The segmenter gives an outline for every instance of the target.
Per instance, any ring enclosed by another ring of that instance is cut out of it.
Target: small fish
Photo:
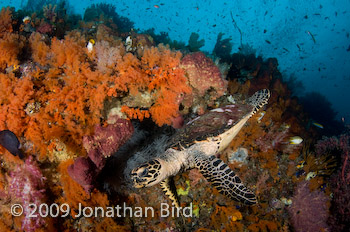
[[[20,66],[18,65],[13,65],[13,72],[15,72],[19,70]]]
[[[257,119],[258,123],[260,123],[262,118],[265,116],[266,112],[267,111],[263,111],[258,114],[261,116]]]
[[[270,44],[272,43],[268,40],[265,40],[266,43]]]
[[[4,131],[0,131],[0,145],[1,145],[13,155],[15,156],[19,156],[22,160],[24,157],[24,156],[20,148],[21,145],[17,137],[12,131],[8,130],[2,130]]]
[[[316,44],[316,41],[314,35],[309,31],[306,32],[311,36],[311,37],[314,43]]]
[[[153,7],[158,9],[159,7],[159,5],[153,5],[155,6]]]
[[[298,165],[296,167],[299,169],[303,168],[305,163],[305,161],[300,161]]]
[[[267,31],[268,30],[264,29],[263,33],[266,33]]]
[[[90,39],[87,45],[88,52],[90,53],[94,50],[93,49],[95,42],[93,39]]]
[[[295,145],[301,144],[303,141],[304,140],[300,137],[298,136],[294,136],[289,138],[289,143]]]
[[[31,22],[31,17],[27,16],[25,16],[22,21],[23,21],[24,24],[27,24]]]
[[[282,48],[287,52],[289,52],[289,50],[285,48]]]
[[[316,177],[317,173],[315,172],[309,172],[306,177],[305,180],[307,180],[307,181],[315,177]]]
[[[290,124],[283,123],[281,127],[282,130],[285,130],[290,128]]]
[[[231,95],[227,97],[227,99],[230,103],[235,104],[236,104],[234,97]]]
[[[321,129],[324,129],[324,126],[322,124],[315,122],[313,122],[312,125],[315,125],[313,126],[317,127]]]
[[[282,197],[281,200],[285,205],[291,205],[292,204],[292,200],[290,199],[288,199],[284,197]]]

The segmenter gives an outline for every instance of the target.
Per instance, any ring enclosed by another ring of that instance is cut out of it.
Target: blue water
[[[344,117],[349,123],[350,117],[350,109],[349,105],[350,97],[350,40],[349,36],[350,30],[350,0],[342,0],[304,1],[298,0],[260,0],[242,1],[238,0],[226,1],[197,1],[193,0],[151,1],[124,0],[112,1],[81,1],[69,0],[73,12],[82,14],[87,7],[94,3],[104,2],[114,4],[119,15],[127,17],[135,23],[135,27],[142,30],[152,28],[158,33],[162,31],[168,32],[171,39],[187,42],[191,33],[196,32],[200,35],[200,39],[205,39],[205,45],[202,50],[211,52],[216,42],[217,35],[221,32],[225,33],[224,38],[231,38],[234,45],[233,52],[237,52],[240,44],[240,35],[238,29],[234,26],[231,14],[238,27],[242,32],[243,42],[253,46],[257,51],[257,55],[261,55],[265,58],[276,57],[279,63],[279,68],[285,77],[294,76],[304,84],[306,91],[317,91],[323,94],[332,103],[334,110],[338,112],[338,118]],[[14,5],[17,9],[26,4],[26,0],[1,0],[0,6]]]

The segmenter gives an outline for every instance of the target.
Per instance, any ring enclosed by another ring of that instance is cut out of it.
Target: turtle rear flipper
[[[203,155],[196,155],[195,158],[196,167],[211,184],[222,194],[236,201],[238,201],[248,205],[252,205],[257,203],[256,197],[253,192],[243,185],[240,179],[223,161],[219,159],[214,156],[207,157]]]

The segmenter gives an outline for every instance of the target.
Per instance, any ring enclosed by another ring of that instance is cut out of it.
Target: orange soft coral
[[[1,37],[0,38],[0,71],[3,70],[8,67],[19,64],[18,58],[17,58],[21,51],[24,45],[24,37],[17,34],[7,33],[6,33]]]
[[[156,47],[146,48],[140,60],[130,53],[125,54],[122,60],[116,65],[119,72],[118,78],[115,81],[115,85],[113,88],[115,92],[120,91],[124,92],[129,91],[130,95],[135,96],[142,92],[146,93],[145,95],[152,99],[152,103],[149,109],[142,110],[137,108],[133,109],[128,106],[123,106],[122,111],[126,113],[129,118],[137,118],[141,120],[150,115],[152,119],[157,125],[161,126],[165,124],[171,124],[173,118],[179,116],[179,106],[184,94],[187,94],[191,92],[191,88],[187,85],[187,80],[182,69],[179,68],[181,53],[179,52],[173,52],[163,45]],[[141,104],[139,107],[142,108]]]
[[[0,74],[0,82],[5,88],[0,90],[2,94],[0,98],[0,129],[9,129],[20,137],[24,135],[32,144],[29,146],[32,152],[39,150],[42,158],[47,152],[47,147],[52,139],[59,139],[67,145],[68,150],[84,153],[82,146],[82,136],[91,134],[95,125],[100,123],[103,102],[107,94],[107,87],[114,77],[91,69],[83,37],[78,33],[72,33],[63,40],[52,39],[50,46],[42,35],[35,33],[29,39],[32,52],[32,58],[35,63],[28,62],[21,65],[21,78],[15,77],[13,72],[6,74]],[[16,62],[15,51],[12,56],[14,61],[8,59],[4,62],[6,66]],[[10,34],[10,36],[18,38],[17,34]],[[0,66],[2,61],[0,57]]]
[[[241,212],[236,209],[235,207],[229,206],[222,206],[216,205],[215,211],[211,215],[211,224],[214,226],[215,230],[228,231],[243,231],[243,224],[242,224],[238,221],[242,220],[242,216]]]
[[[34,61],[43,66],[47,64],[49,61],[50,49],[49,45],[46,44],[45,39],[46,37],[43,35],[39,33],[32,33],[29,39],[30,45],[30,46],[32,49],[32,55],[33,61]]]
[[[13,23],[12,18],[12,11],[9,6],[6,8],[2,8],[0,12],[0,71],[12,65],[18,65],[17,57],[24,45],[24,40],[23,36],[13,33],[12,24]]]
[[[12,26],[12,11],[9,6],[8,8],[3,7],[0,12],[0,38],[2,38],[3,37],[5,33],[11,32],[13,31]]]
[[[127,107],[129,106],[124,106],[121,108],[121,112],[125,113],[129,119],[130,118],[139,119],[141,121],[145,118],[149,118],[150,116],[150,114],[148,110],[143,110]]]
[[[1,88],[0,93],[1,93],[0,106],[0,129],[8,129],[12,131],[17,135],[21,135],[24,131],[29,120],[26,115],[24,109],[27,103],[30,102],[33,97],[33,84],[29,78],[17,79],[12,72],[8,75],[0,74],[0,82],[4,88]]]

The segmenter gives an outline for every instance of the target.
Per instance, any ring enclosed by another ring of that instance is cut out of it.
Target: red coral
[[[315,147],[316,149],[316,154],[319,156],[326,154],[331,154],[335,156],[341,157],[341,164],[337,174],[333,176],[330,182],[332,187],[333,192],[333,196],[330,208],[331,212],[329,220],[329,223],[332,228],[332,231],[343,231],[347,229],[350,222],[350,136],[347,134],[343,134],[337,137],[324,137],[322,140],[318,141]]]
[[[84,189],[86,192],[90,193],[93,188],[95,183],[94,182],[96,178],[97,174],[96,170],[96,166],[91,160],[88,156],[88,158],[82,157],[78,157],[72,165],[68,167],[68,172],[71,178],[81,185]]]
[[[329,153],[339,152],[342,160],[341,178],[345,185],[346,184],[350,184],[350,136],[346,134],[343,134],[338,137],[328,137],[330,138],[324,137],[322,140],[318,141],[315,147],[316,151],[316,154],[319,156]]]
[[[172,124],[173,128],[178,129],[182,127],[183,127],[184,123],[184,119],[181,115],[172,119]]]
[[[273,150],[274,149],[280,151],[281,151],[286,147],[282,147],[283,143],[285,145],[289,143],[286,139],[289,133],[289,128],[284,128],[277,125],[272,126],[274,127],[269,128],[268,132],[266,132],[255,140],[255,144],[259,147],[261,151],[266,152],[269,150]]]
[[[92,136],[85,136],[83,139],[83,144],[85,148],[88,153],[88,158],[80,157],[75,160],[74,164],[68,167],[68,172],[72,179],[73,179],[83,187],[86,192],[90,193],[94,186],[94,182],[97,176],[105,165],[106,158],[118,151],[119,148],[133,135],[134,129],[130,121],[128,120],[118,118],[114,124],[103,127],[98,124],[95,128],[95,134]]]
[[[327,203],[329,199],[323,192],[316,190],[310,193],[309,185],[309,181],[304,181],[299,183],[295,191],[294,195],[292,199],[292,205],[288,209],[292,222],[294,229],[298,232],[300,231],[305,232],[324,231],[328,231],[328,226],[326,222],[328,217],[328,208]]]
[[[124,119],[118,118],[114,124],[103,127],[100,125],[95,126],[95,132],[93,136],[84,136],[83,143],[84,147],[89,154],[94,150],[98,150],[99,154],[101,154],[104,158],[108,157],[117,151],[120,147],[122,145],[133,135],[134,129],[130,121]]]
[[[52,33],[53,29],[53,26],[50,24],[46,22],[42,22],[36,29],[36,31],[41,33],[44,34],[48,34]]]
[[[202,52],[195,52],[187,55],[182,59],[180,67],[184,69],[187,74],[188,79],[190,84],[196,91],[199,97],[203,97],[206,93],[208,91],[212,89],[215,90],[215,93],[209,93],[214,99],[219,97],[223,95],[227,88],[227,81],[223,79],[219,69],[210,58],[206,57]]]
[[[350,184],[342,182],[341,173],[333,177],[330,182],[332,183],[333,191],[333,195],[330,210],[330,216],[328,222],[332,229],[332,231],[346,231],[346,229],[350,223]]]

